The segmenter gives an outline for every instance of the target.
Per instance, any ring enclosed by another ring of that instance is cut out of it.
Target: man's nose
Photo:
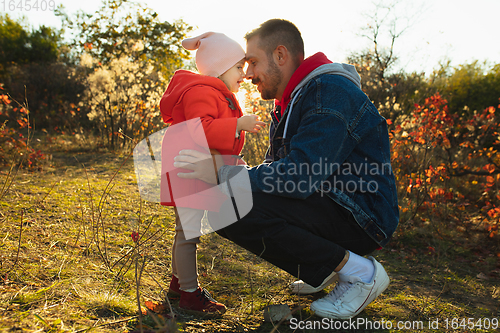
[[[254,76],[253,72],[249,67],[246,72],[245,77],[247,80],[251,80],[253,77]]]

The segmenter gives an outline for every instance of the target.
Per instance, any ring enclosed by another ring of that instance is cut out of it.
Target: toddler
[[[175,125],[191,119],[200,118],[208,145],[213,154],[230,155],[240,155],[244,142],[244,131],[257,133],[265,124],[255,115],[243,115],[234,93],[239,91],[240,84],[244,78],[245,53],[239,44],[222,33],[208,32],[197,37],[183,40],[181,45],[188,50],[196,50],[196,64],[199,74],[185,70],[176,70],[160,103],[160,109],[165,123]],[[186,235],[180,221],[179,214],[185,219],[202,221],[204,210],[184,207],[175,207],[176,219],[175,236],[172,251],[172,278],[169,289],[169,293],[180,295],[179,307],[189,312],[205,314],[223,314],[226,309],[224,305],[215,301],[205,289],[199,286],[198,281],[196,253],[199,237],[192,238]],[[176,206],[173,198],[171,202],[161,204]]]

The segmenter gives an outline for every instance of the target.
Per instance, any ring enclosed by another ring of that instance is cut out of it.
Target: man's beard
[[[264,100],[271,100],[276,98],[277,91],[280,84],[282,80],[281,72],[280,72],[278,67],[271,58],[269,62],[270,65],[268,70],[265,75],[267,83],[263,84],[262,85],[261,98]],[[259,79],[252,79],[252,83],[255,85],[262,81]]]

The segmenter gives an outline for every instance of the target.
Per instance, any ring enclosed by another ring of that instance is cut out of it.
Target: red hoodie
[[[226,86],[223,81],[217,78],[198,74],[184,70],[177,70],[160,102],[160,109],[164,122],[172,125],[166,132],[162,142],[161,205],[176,206],[198,209],[218,210],[219,206],[228,198],[218,190],[218,188],[195,179],[182,179],[177,176],[177,172],[186,172],[186,170],[178,169],[173,166],[174,158],[181,149],[193,149],[205,141],[200,135],[206,137],[206,143],[210,149],[215,149],[222,155],[226,164],[241,164],[240,160],[230,157],[234,155],[240,155],[244,142],[244,132],[240,132],[240,138],[236,138],[237,119],[243,115],[235,96]],[[192,133],[183,125],[194,122],[196,118],[200,119],[203,128],[203,132],[196,131]],[[191,135],[185,135],[187,130]]]
[[[281,101],[276,101],[276,104],[281,106],[281,115],[283,114],[287,106],[291,99],[291,94],[296,86],[310,73],[322,65],[332,63],[326,56],[324,53],[319,52],[304,60],[294,73],[290,79],[284,91]]]
[[[236,131],[237,119],[243,115],[235,96],[226,86],[223,81],[217,78],[198,74],[187,70],[177,70],[172,78],[160,102],[160,109],[164,122],[173,125],[177,124],[190,119],[200,118],[203,126],[209,147],[217,150],[223,155],[239,155],[243,147],[244,141],[244,132],[240,132],[240,138],[236,139]]]

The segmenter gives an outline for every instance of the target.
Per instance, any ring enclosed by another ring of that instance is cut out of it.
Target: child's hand
[[[253,114],[251,115],[245,115],[237,119],[237,130],[238,132],[242,130],[249,132],[256,133],[261,130],[265,125],[266,127],[266,123],[258,120],[258,116]]]

